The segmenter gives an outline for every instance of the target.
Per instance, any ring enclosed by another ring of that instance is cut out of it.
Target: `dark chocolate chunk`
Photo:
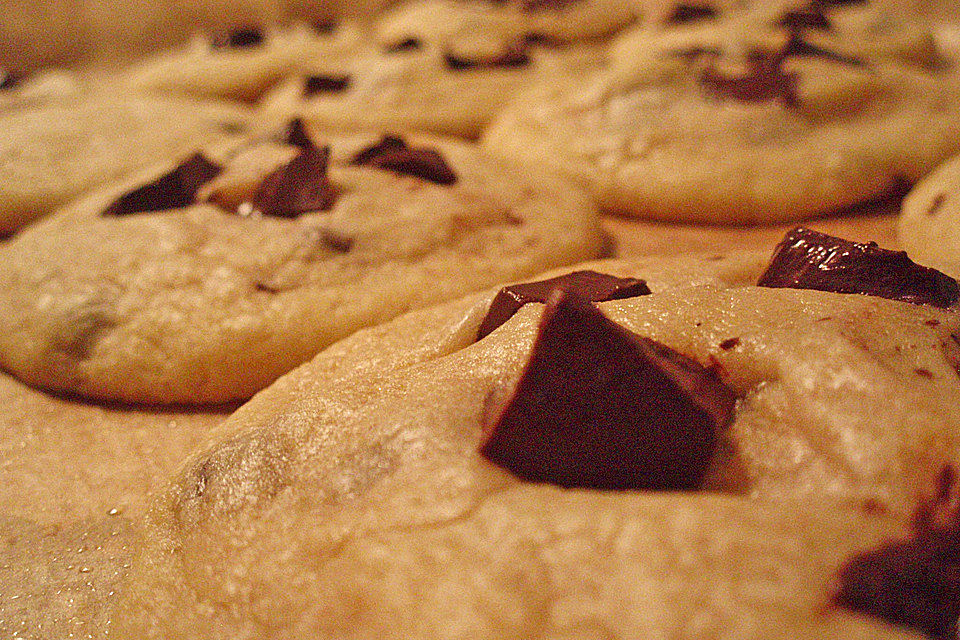
[[[634,335],[603,316],[590,302],[574,293],[558,290],[549,298],[528,363],[505,406],[484,425],[485,438],[480,448],[482,455],[525,480],[578,488],[679,490],[699,488],[715,452],[721,431],[732,419],[736,397],[718,378],[693,360],[654,341]]]
[[[719,345],[722,350],[728,350],[732,349],[736,347],[740,344],[740,338],[736,337],[734,337],[721,341]]]
[[[786,235],[777,247],[769,265],[759,281],[757,286],[810,289],[840,293],[855,293],[944,308],[956,303],[960,294],[957,282],[948,276],[934,269],[920,266],[910,260],[905,252],[881,249],[874,241],[863,245],[803,228],[797,227]]]
[[[781,27],[792,30],[811,29],[822,31],[832,31],[832,26],[827,16],[819,8],[804,8],[785,12],[777,22],[776,24]]]
[[[323,245],[329,249],[337,253],[348,253],[353,247],[354,239],[344,234],[328,229],[322,229],[320,233],[320,240]]]
[[[331,18],[319,19],[311,22],[311,27],[315,33],[322,35],[330,35],[336,30],[339,25],[338,20]]]
[[[300,118],[292,118],[286,127],[281,140],[286,144],[302,148],[314,147],[315,146],[308,133],[303,122]]]
[[[321,93],[337,93],[342,92],[349,88],[351,79],[349,75],[325,76],[327,75],[309,75],[304,78],[304,83],[302,95],[305,98],[311,97]]]
[[[692,62],[703,57],[718,57],[723,53],[719,48],[696,46],[689,47],[667,51],[665,55],[671,57],[683,58],[688,62]]]
[[[666,22],[674,24],[683,24],[710,19],[717,17],[717,13],[716,9],[706,5],[678,3]]]
[[[351,164],[358,166],[367,166],[391,171],[403,175],[410,175],[434,183],[444,185],[454,184],[457,179],[456,175],[446,163],[441,154],[435,150],[423,147],[419,148],[410,147],[399,137],[386,135],[376,144],[361,151],[352,159]]]
[[[449,52],[444,55],[444,62],[448,69],[457,71],[499,68],[518,68],[527,66],[531,60],[527,51],[527,42],[521,40],[508,48],[499,55],[491,58],[475,59],[462,57]]]
[[[295,218],[307,212],[329,210],[333,205],[336,193],[327,176],[327,169],[330,151],[329,147],[319,148],[312,145],[302,148],[299,154],[290,162],[267,176],[261,184],[251,202],[253,210],[268,216]]]
[[[0,67],[0,90],[9,90],[15,88],[19,85],[21,80],[20,76],[5,68]]]
[[[232,32],[226,37],[220,37],[213,39],[211,44],[215,48],[247,48],[259,46],[264,42],[264,35],[260,29],[256,27],[242,27]]]
[[[712,66],[705,69],[700,78],[701,85],[708,93],[721,98],[728,98],[747,103],[764,102],[771,100],[781,100],[788,108],[798,105],[798,73],[784,73],[782,69],[782,61],[775,57],[754,57],[748,59],[749,72],[739,76],[728,76],[718,71]]]
[[[599,302],[623,299],[651,294],[644,280],[633,278],[623,278],[591,271],[577,271],[547,280],[510,285],[501,289],[495,297],[478,331],[477,340],[483,339],[508,320],[524,305],[530,303],[545,303],[553,292],[558,289],[574,293],[592,302]]]
[[[811,44],[803,40],[798,32],[792,32],[779,55],[783,59],[791,56],[800,57],[817,57],[843,64],[859,67],[865,67],[866,63],[862,59],[852,56],[843,55]]]
[[[386,53],[396,53],[419,50],[422,48],[422,44],[420,40],[414,37],[410,37],[392,44],[386,47]]]
[[[161,176],[154,181],[125,194],[112,203],[103,211],[103,215],[124,215],[181,208],[192,204],[200,187],[214,178],[223,170],[220,166],[206,159],[203,155],[198,153],[194,155],[169,172]]]
[[[880,618],[890,623],[908,626],[938,640],[955,640],[958,636],[958,618],[960,614],[960,511],[957,504],[955,471],[949,466],[944,468],[938,479],[937,494],[931,499],[922,503],[916,512],[910,537],[903,541],[890,543],[851,558],[840,570],[834,602],[843,608]]]

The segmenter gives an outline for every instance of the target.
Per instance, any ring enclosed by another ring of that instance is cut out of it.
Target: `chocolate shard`
[[[603,316],[590,302],[574,293],[557,290],[548,301],[528,363],[504,408],[484,425],[485,439],[479,448],[483,456],[525,480],[578,488],[679,490],[699,488],[715,453],[720,433],[732,419],[736,396],[718,378],[693,360],[654,341],[634,335]]]
[[[419,50],[422,48],[422,44],[420,40],[414,37],[409,37],[398,41],[385,47],[385,53],[396,53]]]
[[[247,26],[235,30],[225,37],[221,36],[213,39],[211,43],[214,48],[249,48],[259,46],[264,42],[264,36],[260,28]]]
[[[952,467],[947,466],[940,472],[936,496],[918,506],[910,537],[906,540],[887,544],[855,556],[840,568],[834,602],[843,608],[880,618],[892,624],[908,626],[938,640],[955,640],[958,636],[958,618],[960,614],[960,511],[957,506],[956,474]]]
[[[4,67],[0,67],[0,90],[8,90],[16,88],[21,83],[21,77],[15,73]]]
[[[253,210],[267,216],[294,218],[308,212],[329,210],[333,206],[336,195],[327,175],[327,170],[330,151],[329,147],[318,148],[312,145],[302,148],[299,154],[287,164],[267,176],[260,185],[250,204]]]
[[[198,153],[192,156],[171,171],[159,177],[153,182],[138,188],[121,196],[103,211],[103,215],[112,215],[116,216],[181,208],[192,204],[200,187],[221,173],[222,168]]]
[[[633,278],[623,278],[588,270],[576,271],[546,280],[510,285],[502,288],[495,297],[478,330],[477,340],[481,340],[507,321],[524,305],[530,303],[546,303],[553,292],[558,289],[574,293],[591,302],[601,302],[648,295],[652,293],[644,280]]]
[[[749,70],[747,74],[736,76],[728,76],[718,71],[712,66],[705,68],[700,77],[700,83],[706,92],[719,98],[727,98],[746,103],[754,103],[780,99],[788,108],[798,105],[798,73],[784,73],[782,69],[782,61],[776,57],[753,56],[748,60]]]
[[[287,125],[282,136],[282,141],[286,144],[302,148],[310,148],[315,146],[307,131],[303,121],[299,118],[293,118]]]
[[[819,7],[809,7],[796,10],[786,11],[776,22],[777,26],[791,30],[795,30],[810,29],[822,31],[832,31],[832,25],[828,18]]]
[[[957,282],[950,277],[934,269],[918,265],[908,258],[906,252],[881,249],[874,241],[863,245],[800,227],[788,233],[776,248],[770,263],[758,282],[758,286],[817,290],[840,293],[862,294],[917,304],[927,304],[942,308],[953,306],[960,296]]]
[[[679,3],[675,7],[673,11],[667,19],[667,22],[673,24],[685,24],[710,19],[717,17],[717,10],[709,6],[696,4]]]
[[[434,149],[423,147],[418,148],[410,147],[399,137],[386,135],[377,143],[360,151],[350,162],[356,166],[365,166],[387,170],[403,175],[410,175],[436,184],[447,185],[454,184],[458,179],[453,170],[448,166],[440,153]]]
[[[529,65],[531,60],[527,50],[528,44],[524,39],[520,39],[500,54],[491,58],[475,59],[462,57],[449,52],[444,54],[444,61],[447,68],[454,71],[502,68],[520,68]]]
[[[348,75],[307,75],[304,80],[302,95],[305,99],[323,93],[339,93],[348,89],[352,78]]]
[[[848,56],[831,51],[804,41],[798,32],[792,31],[786,43],[779,53],[780,58],[784,59],[788,57],[817,57],[831,61],[856,67],[863,67],[867,66],[865,61],[855,56]]]

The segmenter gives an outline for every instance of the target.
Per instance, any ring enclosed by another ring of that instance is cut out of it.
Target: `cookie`
[[[67,99],[77,94],[80,90],[80,85],[76,77],[69,72],[57,70],[49,70],[38,73],[22,75],[7,69],[0,68],[0,111],[17,108],[22,108],[51,101]]]
[[[232,106],[178,99],[138,98],[124,100],[84,97],[66,102],[58,102],[0,113],[0,128],[4,132],[0,144],[0,235],[9,234],[27,223],[44,216],[63,203],[98,185],[183,153],[200,144],[243,132],[247,125],[247,112]]]
[[[0,339],[0,363],[28,383],[97,398],[154,403],[218,402],[246,398],[339,338],[409,310],[459,296],[501,280],[598,255],[603,246],[594,207],[583,193],[558,178],[529,181],[512,165],[487,158],[472,147],[451,142],[364,138],[331,140],[332,157],[300,127],[284,143],[258,140],[187,159],[174,168],[167,166],[91,194],[0,248],[0,316],[8,337]]]
[[[959,85],[953,76],[928,73],[892,63],[840,54],[811,43],[802,32],[783,33],[777,50],[750,49],[742,59],[696,48],[654,60],[641,51],[587,80],[573,80],[533,89],[505,110],[484,135],[484,144],[492,153],[559,170],[587,186],[604,210],[655,220],[713,223],[770,223],[828,214],[857,204],[896,194],[955,151],[960,118],[947,106],[957,99]]]
[[[755,286],[768,258],[750,254],[586,264],[563,279],[504,288],[408,315],[343,340],[260,394],[225,422],[157,500],[142,551],[114,618],[116,637],[212,637],[247,632],[268,637],[522,637],[829,638],[914,636],[830,607],[832,578],[847,556],[900,533],[916,489],[958,454],[957,366],[959,317],[955,311],[865,295]],[[619,469],[624,458],[639,461],[634,474]],[[477,339],[490,316],[498,316],[493,331]],[[855,247],[844,248],[852,264],[862,266]],[[516,312],[504,320],[504,302]]]
[[[914,259],[930,264],[956,277],[960,276],[960,158],[955,158],[946,162],[917,184],[904,200],[897,230],[899,238],[905,248]]]
[[[262,29],[254,26],[240,27],[216,36],[199,36],[183,49],[162,53],[131,67],[126,82],[130,89],[143,92],[192,95],[204,98],[230,99],[251,102],[256,101],[266,90],[309,60],[329,58],[338,59],[349,54],[359,46],[361,35],[355,26],[332,23],[321,26],[323,33],[308,25],[297,24],[285,29]]]

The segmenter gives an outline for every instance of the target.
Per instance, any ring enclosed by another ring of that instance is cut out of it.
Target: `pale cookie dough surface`
[[[461,0],[419,0],[403,4],[379,17],[374,27],[374,39],[383,46],[391,47],[414,37],[425,44],[440,45],[462,54],[495,54],[504,48],[529,36],[537,36],[561,42],[573,42],[598,38],[609,35],[633,21],[637,15],[635,9],[622,0],[583,0],[576,2],[546,2],[542,3],[511,0],[500,2]]]
[[[598,304],[607,317],[705,363],[713,361],[742,399],[706,491],[665,493],[566,490],[519,481],[477,454],[486,397],[515,383],[526,360],[542,305],[528,305],[481,342],[473,342],[493,291],[404,316],[338,343],[257,396],[213,433],[207,446],[191,459],[154,506],[144,548],[112,620],[118,638],[214,637],[259,638],[325,637],[618,638],[877,638],[914,636],[827,607],[832,577],[846,555],[898,534],[917,487],[958,454],[957,346],[949,336],[960,328],[956,313],[860,296],[753,288],[766,256],[746,255],[717,258],[688,257],[591,264],[590,269],[648,279],[653,295]],[[724,351],[718,344],[738,336],[740,345]]]
[[[58,206],[88,190],[125,174],[185,153],[199,145],[242,132],[247,126],[247,112],[233,106],[177,99],[143,98],[120,99],[87,97],[64,103],[57,103],[0,113],[0,235],[11,233],[24,225],[49,213]]]
[[[66,71],[54,70],[47,71],[31,74],[22,78],[18,78],[14,86],[0,89],[0,111],[28,107],[34,105],[66,99],[76,95],[80,90],[80,83],[74,75]]]
[[[787,58],[783,71],[798,74],[798,106],[788,107],[781,101],[746,102],[708,94],[700,79],[709,61],[665,57],[655,62],[639,53],[635,65],[625,61],[586,80],[539,86],[511,104],[484,134],[484,145],[495,154],[557,169],[589,187],[603,209],[631,216],[667,221],[722,223],[769,223],[820,216],[888,193],[897,183],[916,180],[958,149],[960,118],[953,106],[960,95],[956,80],[876,61],[868,70],[815,58]],[[743,64],[722,60],[720,70],[731,76],[744,73]]]
[[[359,47],[363,37],[356,25],[341,25],[328,34],[319,34],[303,23],[283,29],[263,30],[263,41],[259,44],[246,47],[213,47],[209,37],[199,36],[182,49],[161,53],[133,66],[126,78],[126,86],[135,91],[188,95],[253,102],[273,85],[308,62],[331,58],[335,60],[349,56]]]
[[[237,215],[235,205],[251,196],[265,175],[297,154],[294,147],[257,141],[217,156],[228,168],[207,187],[234,204],[201,203],[181,209],[119,217],[101,216],[101,211],[119,195],[167,170],[100,190],[0,247],[0,333],[0,364],[31,384],[93,397],[152,403],[215,402],[246,398],[331,343],[363,327],[512,278],[598,255],[604,247],[595,209],[583,193],[555,177],[528,181],[514,166],[487,158],[471,146],[434,140],[422,142],[440,150],[459,180],[447,186],[379,169],[349,166],[348,160],[373,137],[334,140],[330,176],[338,195],[333,208],[292,219]]]
[[[956,278],[960,276],[960,156],[945,163],[915,186],[904,201],[898,227],[900,241],[913,259],[934,266]]]

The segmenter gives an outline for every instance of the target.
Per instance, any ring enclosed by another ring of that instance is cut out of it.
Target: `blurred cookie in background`
[[[905,199],[898,227],[899,238],[911,257],[936,267],[956,277],[960,277],[960,156],[946,162],[917,184]]]

